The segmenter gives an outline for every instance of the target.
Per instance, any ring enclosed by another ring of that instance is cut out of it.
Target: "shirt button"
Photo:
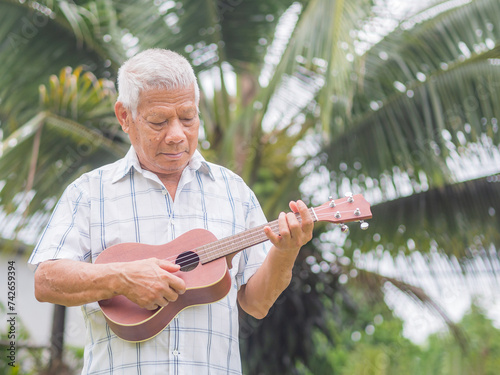
[[[179,355],[179,351],[178,350],[174,350],[173,352],[172,350],[172,354],[175,356],[178,356]]]
[[[168,193],[169,192],[165,189],[162,189],[162,194],[166,196]]]

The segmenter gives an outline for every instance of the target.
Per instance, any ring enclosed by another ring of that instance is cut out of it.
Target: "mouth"
[[[178,152],[163,152],[160,154],[168,158],[173,159],[178,159],[182,158],[182,157],[185,153],[185,151],[182,151]]]

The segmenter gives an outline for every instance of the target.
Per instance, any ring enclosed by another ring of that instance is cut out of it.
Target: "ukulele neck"
[[[265,224],[261,225],[237,234],[202,246],[195,250],[200,258],[201,263],[205,264],[209,262],[226,256],[238,252],[242,250],[264,242],[268,240],[268,239],[263,229],[268,225],[274,233],[279,234],[279,230],[278,219]],[[314,222],[318,221],[318,220],[313,208],[308,208]],[[301,221],[301,217],[299,213],[295,213],[295,215],[300,223]]]

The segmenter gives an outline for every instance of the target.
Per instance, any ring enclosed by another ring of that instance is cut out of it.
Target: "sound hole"
[[[199,259],[198,255],[194,252],[190,251],[188,251],[181,253],[177,258],[175,262],[175,263],[181,266],[180,270],[184,272],[188,272],[194,269],[198,266],[199,260]]]

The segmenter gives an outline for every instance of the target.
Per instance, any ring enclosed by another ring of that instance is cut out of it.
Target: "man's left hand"
[[[264,230],[268,238],[275,247],[279,250],[289,252],[296,255],[302,246],[311,240],[314,223],[311,214],[309,210],[303,201],[300,200],[296,201],[291,201],[289,205],[292,212],[287,213],[281,212],[278,218],[278,222],[279,234],[273,232],[269,226],[265,227]],[[297,211],[300,215],[300,221],[295,214]]]

